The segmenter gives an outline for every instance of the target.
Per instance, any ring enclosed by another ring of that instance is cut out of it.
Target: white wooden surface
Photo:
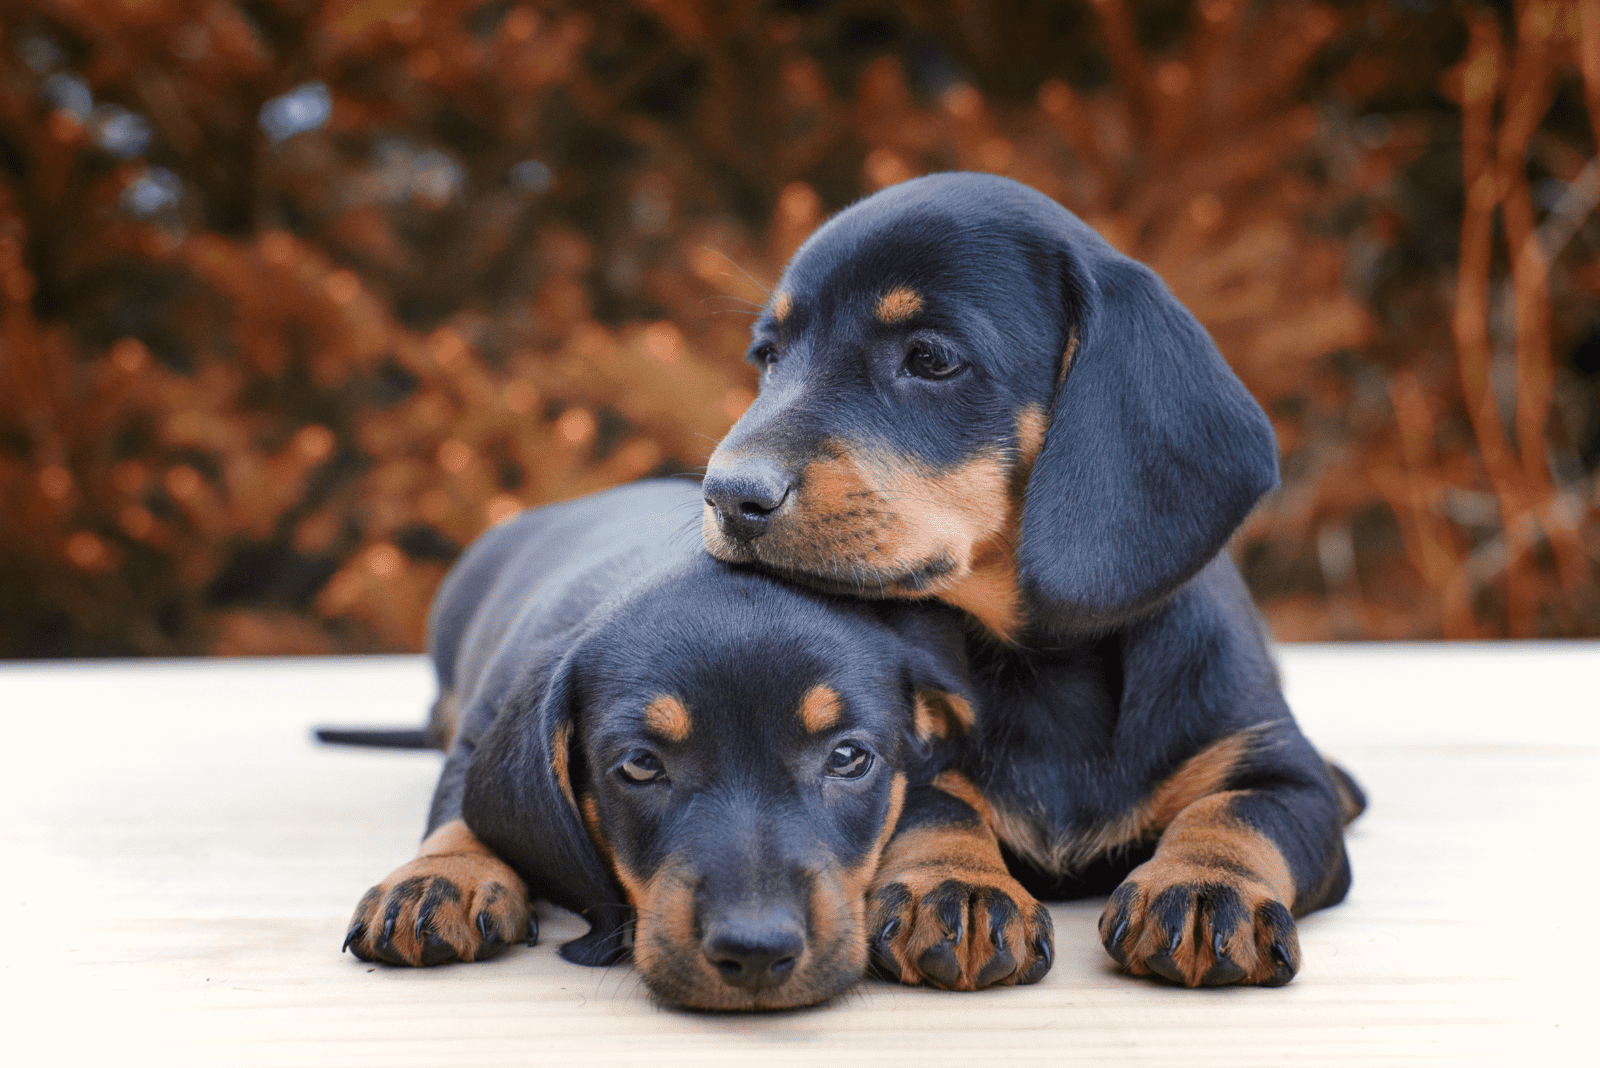
[[[0,776],[0,845],[5,853],[0,970],[0,1053],[8,1065],[576,1065],[785,1064],[1450,1065],[1595,1064],[1600,835],[1600,643],[1561,645],[1288,647],[1281,653],[1292,699],[1307,733],[1362,780],[1374,804],[1349,837],[1357,882],[1348,903],[1303,921],[1304,970],[1284,989],[1177,990],[1117,975],[1095,940],[1099,901],[1056,906],[1057,966],[1037,987],[958,995],[868,982],[831,1006],[760,1018],[679,1013],[652,1004],[628,968],[585,969],[557,959],[552,945],[582,930],[574,918],[544,914],[544,942],[486,963],[414,971],[362,964],[337,949],[358,894],[412,852],[439,760],[436,755],[319,748],[307,736],[311,724],[418,722],[430,694],[425,663],[408,658],[0,666],[0,714],[8,756]]]

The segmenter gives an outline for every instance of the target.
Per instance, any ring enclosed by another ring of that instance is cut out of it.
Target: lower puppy
[[[700,492],[682,483],[645,483],[521,514],[486,533],[452,570],[432,607],[429,644],[440,687],[430,730],[447,755],[419,855],[366,893],[357,907],[345,944],[360,958],[414,966],[484,959],[537,931],[527,898],[545,898],[585,916],[592,930],[560,951],[578,964],[608,964],[631,950],[647,986],[668,1003],[704,1009],[771,1009],[812,1004],[841,993],[863,974],[872,944],[879,968],[895,978],[962,989],[1037,981],[1050,967],[1049,914],[1009,876],[971,808],[930,784],[951,760],[944,743],[970,725],[957,616],[939,606],[843,601],[789,587],[711,559],[698,545]],[[910,880],[941,888],[917,935],[915,960],[890,959],[880,942],[908,921],[887,908]]]

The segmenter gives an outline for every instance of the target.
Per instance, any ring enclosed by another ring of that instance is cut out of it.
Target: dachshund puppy
[[[523,513],[486,533],[453,568],[431,610],[429,643],[440,686],[431,730],[447,754],[419,856],[366,893],[357,908],[345,943],[360,959],[412,965],[481,960],[536,931],[528,896],[548,899],[588,918],[592,930],[561,949],[570,961],[608,965],[630,950],[650,990],[669,1003],[702,1009],[773,1009],[821,1002],[854,984],[869,962],[867,895],[884,878],[934,889],[940,910],[914,933],[930,980],[957,989],[1035,982],[1050,968],[1052,937],[1048,912],[1013,878],[977,813],[931,784],[955,755],[947,742],[971,725],[959,615],[940,606],[841,601],[730,567],[705,555],[697,540],[701,493],[693,485],[657,481]]]
[[[1300,965],[1294,917],[1342,900],[1350,880],[1342,829],[1365,805],[1357,786],[1307,744],[1286,706],[1261,626],[1224,542],[1278,478],[1272,426],[1193,318],[1149,269],[1121,255],[1068,211],[1038,192],[998,176],[942,173],[888,188],[828,220],[798,251],[753,329],[749,358],[761,373],[760,396],[714,452],[704,483],[703,542],[715,556],[826,590],[864,598],[938,599],[967,613],[972,694],[981,713],[944,785],[980,813],[1023,882],[1044,896],[1112,892],[1099,928],[1106,949],[1127,971],[1187,985],[1286,984]]]

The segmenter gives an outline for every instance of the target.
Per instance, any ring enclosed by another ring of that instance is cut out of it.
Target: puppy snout
[[[708,927],[702,944],[704,955],[728,985],[754,992],[778,987],[790,977],[805,946],[805,929],[798,917],[788,910],[770,908],[758,911],[745,910],[727,915]]]
[[[704,499],[715,511],[719,525],[725,534],[742,541],[750,541],[765,533],[771,516],[784,504],[791,491],[791,484],[787,476],[774,465],[763,461],[749,460],[726,467],[715,467],[708,472],[703,484]]]

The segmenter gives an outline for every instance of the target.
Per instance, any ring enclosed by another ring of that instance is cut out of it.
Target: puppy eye
[[[748,358],[752,363],[765,370],[776,363],[779,355],[777,346],[771,342],[762,342],[751,349]]]
[[[618,774],[628,782],[636,784],[646,784],[660,781],[665,778],[665,769],[659,757],[648,751],[638,750],[629,754],[618,768]]]
[[[854,743],[845,741],[833,749],[826,762],[826,771],[829,776],[852,779],[865,775],[872,765],[874,759],[869,751]]]
[[[907,350],[905,367],[908,372],[920,378],[931,380],[937,380],[950,378],[964,369],[964,364],[958,359],[937,350],[924,342],[911,343]]]

